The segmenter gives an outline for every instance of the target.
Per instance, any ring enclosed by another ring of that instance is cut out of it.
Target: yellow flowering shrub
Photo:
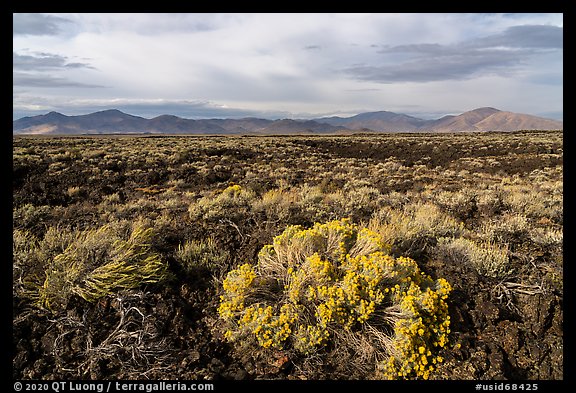
[[[443,360],[437,353],[439,349],[444,347],[448,342],[448,338],[450,322],[446,300],[451,290],[450,284],[442,278],[434,282],[428,277],[421,274],[421,278],[426,282],[426,290],[412,281],[407,289],[396,293],[395,297],[399,300],[400,310],[409,317],[396,320],[394,329],[395,333],[395,356],[390,356],[387,362],[380,367],[383,376],[390,379],[401,378],[414,378],[428,379],[430,375]]]
[[[235,312],[244,310],[244,300],[252,282],[256,276],[256,275],[252,268],[249,264],[245,264],[228,273],[227,277],[223,282],[223,288],[226,293],[226,297],[222,297],[222,301],[218,309],[219,315],[226,319],[233,317]]]
[[[223,290],[218,311],[223,322],[224,336],[229,342],[253,343],[254,348],[283,350],[293,354],[294,358],[312,355],[327,355],[335,348],[350,347],[350,353],[360,352],[359,343],[370,346],[375,376],[379,378],[428,378],[436,365],[443,360],[437,353],[447,342],[450,321],[446,301],[452,287],[444,279],[434,280],[420,271],[415,261],[404,257],[393,258],[389,253],[389,247],[378,234],[365,228],[360,228],[347,218],[322,224],[316,223],[312,228],[306,229],[300,226],[290,226],[259,252],[257,265],[244,264],[229,272],[223,283]]]
[[[215,221],[226,219],[235,222],[239,222],[247,219],[250,214],[251,204],[256,195],[253,192],[243,188],[239,185],[231,185],[223,190],[215,196],[206,196],[191,204],[188,209],[190,218],[194,220]]]

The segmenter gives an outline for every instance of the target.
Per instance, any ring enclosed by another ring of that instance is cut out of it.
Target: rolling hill
[[[475,131],[555,130],[563,128],[563,122],[530,115],[503,111],[489,107],[482,107],[456,115],[448,115],[435,120],[425,120],[407,115],[384,111],[362,113],[351,117],[328,117],[309,120],[289,119],[274,120],[255,118],[231,119],[187,119],[171,115],[163,115],[150,119],[124,113],[116,109],[106,110],[84,115],[68,116],[56,112],[30,117],[26,117],[13,121],[13,134],[62,134],[66,135],[83,134],[135,134],[139,133],[166,134],[297,134],[305,133],[320,134],[356,131],[391,132],[450,132]]]

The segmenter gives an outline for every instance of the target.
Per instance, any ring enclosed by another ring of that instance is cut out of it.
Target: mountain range
[[[133,134],[137,133],[162,134],[300,134],[308,133],[317,134],[345,133],[353,131],[372,132],[438,132],[544,130],[556,130],[563,129],[563,122],[525,114],[503,111],[489,107],[482,107],[456,115],[448,115],[435,120],[425,120],[407,115],[384,111],[363,113],[350,117],[325,117],[308,120],[290,119],[273,120],[257,118],[227,119],[188,119],[170,115],[163,115],[149,119],[124,113],[116,109],[106,110],[84,115],[67,116],[57,112],[52,112],[42,115],[21,118],[13,122],[13,134],[62,134],[66,135],[85,134]]]

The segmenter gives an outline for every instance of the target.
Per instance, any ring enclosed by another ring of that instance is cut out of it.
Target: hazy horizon
[[[334,117],[347,118],[366,113],[387,112],[392,112],[390,111],[384,111],[365,112],[341,116],[334,115],[332,116],[323,116],[302,118],[272,117],[264,118],[266,117],[248,116],[226,117],[201,117],[189,118],[169,113],[163,113],[151,116],[143,116],[139,115],[115,108],[103,108],[92,112],[68,114],[60,111],[50,111],[45,113],[41,113],[37,115],[23,116],[23,117],[12,119],[17,120],[26,117],[30,117],[46,115],[53,112],[61,114],[70,117],[88,115],[100,112],[112,111],[117,110],[125,114],[140,117],[148,120],[163,116],[176,116],[185,119],[203,120],[224,119],[234,119],[234,120],[250,118],[256,118],[268,120],[280,120],[284,119],[303,120],[320,120],[324,118]],[[412,116],[424,120],[435,120],[445,116],[453,115],[456,116],[469,111],[459,113],[450,113],[439,115],[433,117],[419,116],[415,116],[404,113],[396,113]],[[551,117],[537,116],[547,119],[562,121],[564,119],[555,119]],[[470,110],[471,111],[481,108],[474,108]],[[500,110],[499,108],[493,108]]]

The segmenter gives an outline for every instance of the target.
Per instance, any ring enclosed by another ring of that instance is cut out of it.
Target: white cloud
[[[34,96],[62,104],[61,111],[76,100],[89,98],[112,104],[119,99],[135,102],[142,100],[172,102],[210,102],[231,112],[302,114],[348,112],[355,110],[387,110],[419,108],[424,112],[467,110],[486,105],[509,109],[513,106],[519,111],[562,112],[562,56],[553,50],[556,41],[551,40],[563,23],[561,14],[188,14],[36,14],[28,17],[15,17],[14,43],[16,83],[27,88],[27,93],[14,93],[21,103]],[[175,110],[174,115],[184,115],[185,105],[157,105],[157,110]],[[508,45],[509,51],[494,47],[494,42]],[[103,89],[83,89],[90,86],[107,86]]]

